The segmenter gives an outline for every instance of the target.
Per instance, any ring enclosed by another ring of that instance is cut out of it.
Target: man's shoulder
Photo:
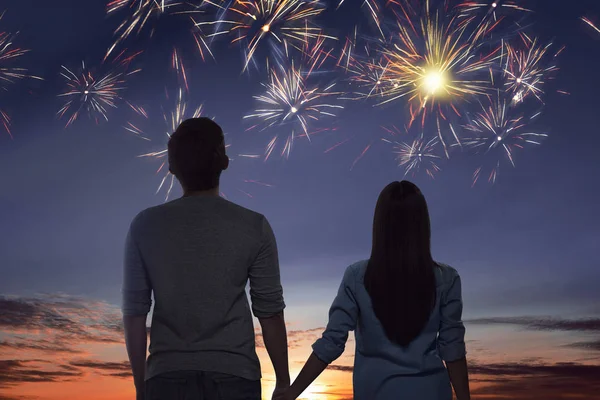
[[[223,198],[221,198],[220,204],[224,207],[228,208],[232,213],[237,213],[240,215],[257,220],[261,220],[266,217],[264,215],[248,208],[247,208]]]
[[[166,203],[146,208],[138,212],[135,216],[132,221],[132,225],[138,225],[142,223],[150,217],[157,215],[162,213],[171,202]]]
[[[264,215],[260,213],[232,202],[219,196],[218,198],[212,199],[210,207],[214,211],[225,220],[229,220],[237,225],[246,225],[253,228],[261,229],[263,221],[266,219]],[[187,203],[181,199],[176,199],[165,203],[144,209],[135,216],[131,225],[139,225],[149,223],[169,216],[171,212],[179,213],[185,211],[186,207],[190,207],[190,203]]]
[[[239,226],[243,226],[250,229],[251,232],[262,231],[264,222],[266,221],[266,217],[260,213],[232,202],[226,199],[222,198],[219,201],[219,208],[221,211],[221,216],[232,224]]]

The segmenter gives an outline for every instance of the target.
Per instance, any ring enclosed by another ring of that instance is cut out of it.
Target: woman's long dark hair
[[[407,181],[391,183],[383,189],[377,202],[374,218],[372,251],[365,275],[365,287],[371,298],[375,314],[382,325],[389,340],[405,348],[422,332],[428,321],[436,301],[435,264],[431,256],[430,243],[430,221],[426,200],[416,185]]]

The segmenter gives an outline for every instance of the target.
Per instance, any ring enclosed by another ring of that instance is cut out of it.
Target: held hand
[[[290,397],[289,392],[289,385],[285,386],[276,386],[273,393],[272,398],[272,400],[295,400]]]

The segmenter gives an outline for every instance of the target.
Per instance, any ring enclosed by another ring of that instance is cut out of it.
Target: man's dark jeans
[[[261,400],[261,385],[260,380],[252,381],[240,377],[214,372],[190,371],[178,371],[159,375],[146,381],[145,390],[145,400]]]

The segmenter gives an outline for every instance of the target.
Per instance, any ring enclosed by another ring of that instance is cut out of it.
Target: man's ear
[[[229,157],[226,155],[224,155],[223,160],[223,167],[222,169],[223,171],[228,169],[230,161]]]

